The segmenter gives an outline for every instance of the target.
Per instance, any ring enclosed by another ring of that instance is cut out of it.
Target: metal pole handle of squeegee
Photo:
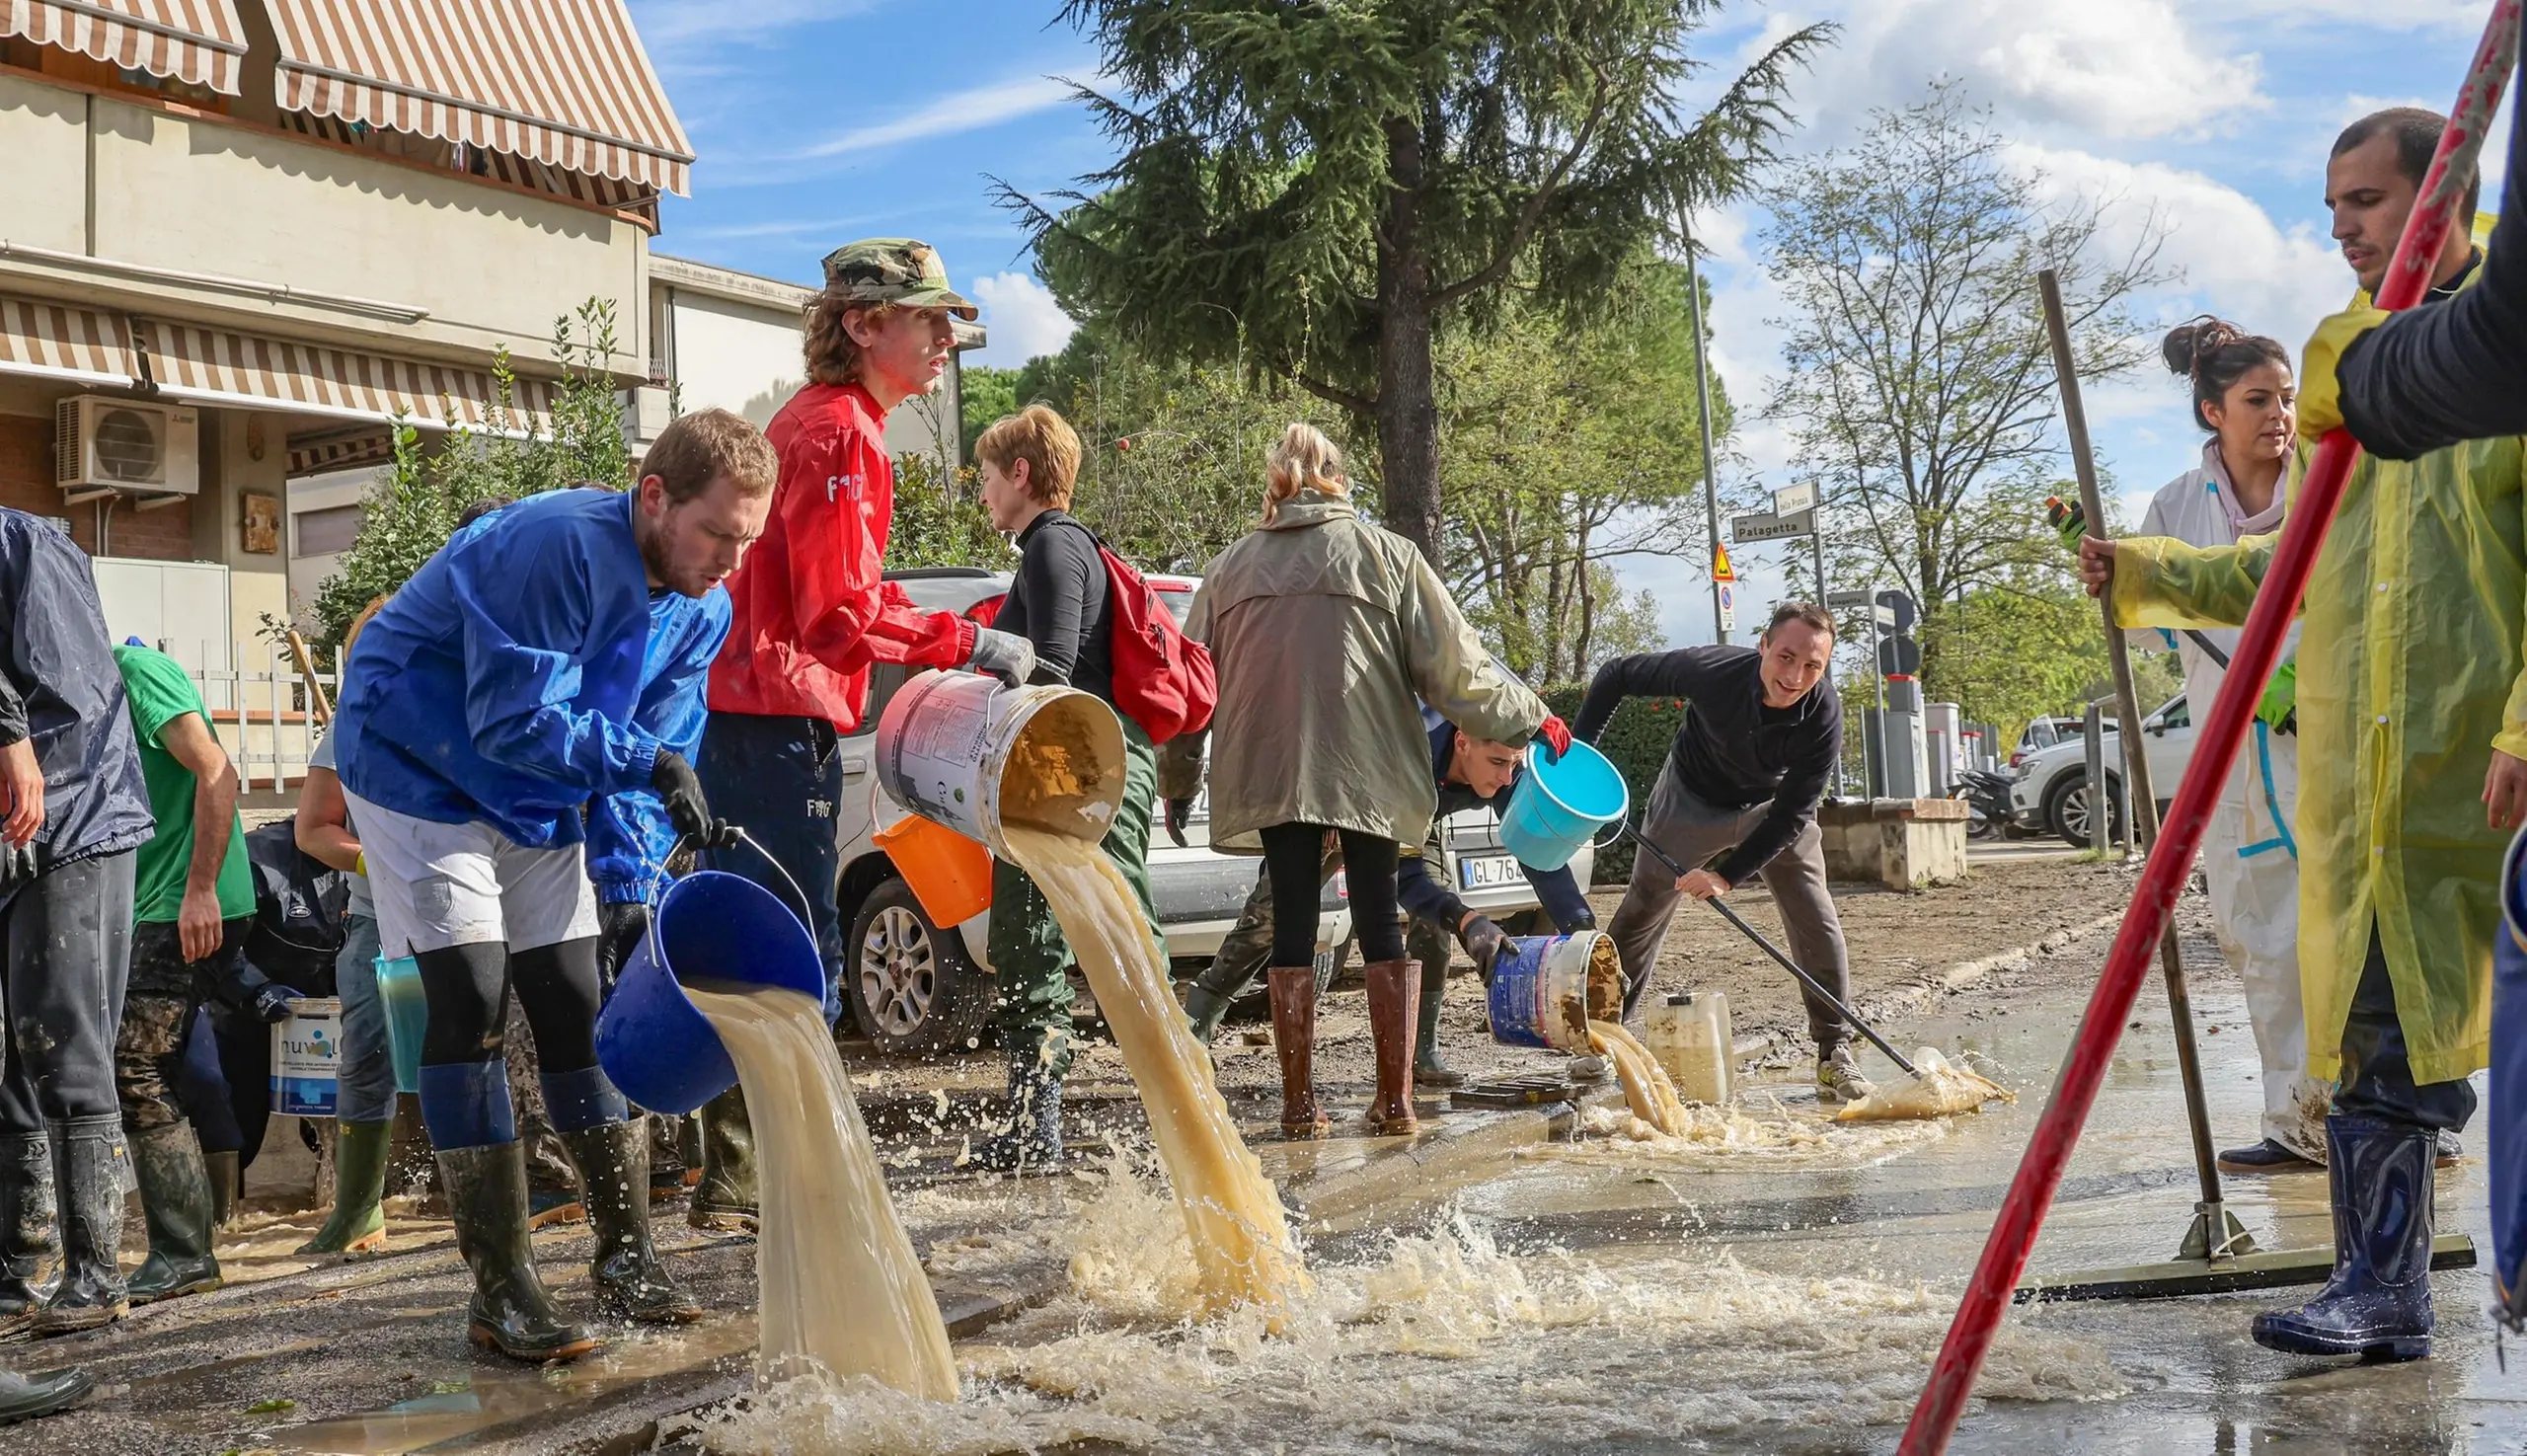
[[[2209,1123],[2189,995],[2172,920],[2162,930],[2158,954],[2169,1001],[2182,1098],[2203,1209],[2196,1216],[2215,1218],[2222,1192]],[[2127,837],[2135,831],[2145,856],[2155,852],[2161,829],[2125,635],[2116,627],[2110,592],[2100,599],[2109,664],[2122,728],[2118,734],[2125,760],[2123,781],[2132,804],[2126,817]],[[2039,271],[2038,285],[2053,356],[2081,502],[2092,532],[2104,533],[2106,527],[2058,274],[2050,268]],[[2104,815],[2102,784],[2091,791],[2092,810]],[[2219,1249],[2221,1241],[2216,1237],[2204,1239],[2206,1249]]]
[[[2230,772],[2341,497],[2358,449],[2346,430],[2326,434],[2309,468],[2171,810],[2160,853],[2151,854],[2076,1036],[1900,1444],[1898,1456],[1935,1456],[1949,1444],[2106,1070],[2151,956],[2190,871],[2218,791]],[[2517,48],[2522,0],[2498,0],[2376,303],[2387,311],[2409,308],[2419,299],[2456,214],[2466,177],[2494,115]]]

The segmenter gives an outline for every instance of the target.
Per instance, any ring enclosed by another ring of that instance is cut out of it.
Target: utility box
[[[1922,714],[1890,708],[1871,715],[1877,726],[1883,777],[1877,797],[1897,799],[1938,798],[1929,788],[1930,776]]]

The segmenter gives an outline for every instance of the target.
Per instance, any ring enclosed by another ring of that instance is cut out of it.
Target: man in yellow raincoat
[[[2461,1130],[2477,1106],[2466,1077],[2488,1063],[2491,948],[2501,925],[2496,883],[2505,834],[2527,810],[2527,525],[2521,524],[2527,442],[2510,437],[2455,445],[2405,463],[2364,457],[2355,467],[2307,587],[2297,668],[2302,780],[2296,832],[2301,851],[2300,958],[2312,1077],[2339,1077],[2328,1137],[2337,1255],[2334,1278],[2306,1307],[2257,1317],[2257,1341],[2287,1352],[2420,1357],[2430,1349],[2431,1177],[2440,1133]],[[2243,623],[2279,538],[2248,536],[2229,548],[2193,548],[2164,537],[2083,542],[2081,567],[2093,592],[2109,587],[2119,624],[2183,628]],[[2355,121],[2336,141],[2326,179],[2335,236],[2366,289],[2381,282],[2445,122],[2430,113],[2399,108]],[[2301,440],[2311,442],[2336,422],[2330,353],[2315,349],[2301,381]],[[2429,306],[2468,282],[2480,258],[2461,229],[2434,263]]]

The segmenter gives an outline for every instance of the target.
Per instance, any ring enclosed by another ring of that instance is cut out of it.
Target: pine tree
[[[1788,77],[1832,32],[1812,25],[1776,41],[1697,117],[1675,98],[1704,67],[1685,46],[1720,8],[1709,0],[1067,0],[1062,18],[1092,35],[1116,93],[1080,92],[1122,157],[1065,193],[1058,213],[1002,186],[1001,197],[1029,220],[1039,264],[1062,304],[1157,356],[1245,363],[1289,378],[1375,427],[1386,523],[1439,561],[1438,413],[1431,365],[1440,328],[1488,329],[1511,287],[1578,317],[1590,313],[1628,260],[1673,236],[1685,211],[1734,195],[1785,124]]]

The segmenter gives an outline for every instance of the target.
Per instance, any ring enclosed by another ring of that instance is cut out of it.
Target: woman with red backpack
[[[1158,934],[1147,865],[1157,779],[1156,749],[1135,697],[1116,698],[1116,586],[1139,587],[1127,567],[1110,559],[1094,531],[1067,514],[1082,451],[1076,432],[1054,410],[1034,404],[985,429],[973,448],[982,478],[982,499],[996,529],[1014,534],[1022,556],[1014,583],[992,622],[995,630],[1027,638],[1034,650],[1034,684],[1063,684],[1091,694],[1116,709],[1125,746],[1124,798],[1102,843]],[[1007,1126],[977,1149],[984,1166],[1003,1172],[1047,1170],[1062,1163],[1060,1089],[1072,1057],[1070,969],[1074,957],[1044,898],[1023,870],[995,859],[988,954],[998,979],[1000,1023],[1009,1068]]]

